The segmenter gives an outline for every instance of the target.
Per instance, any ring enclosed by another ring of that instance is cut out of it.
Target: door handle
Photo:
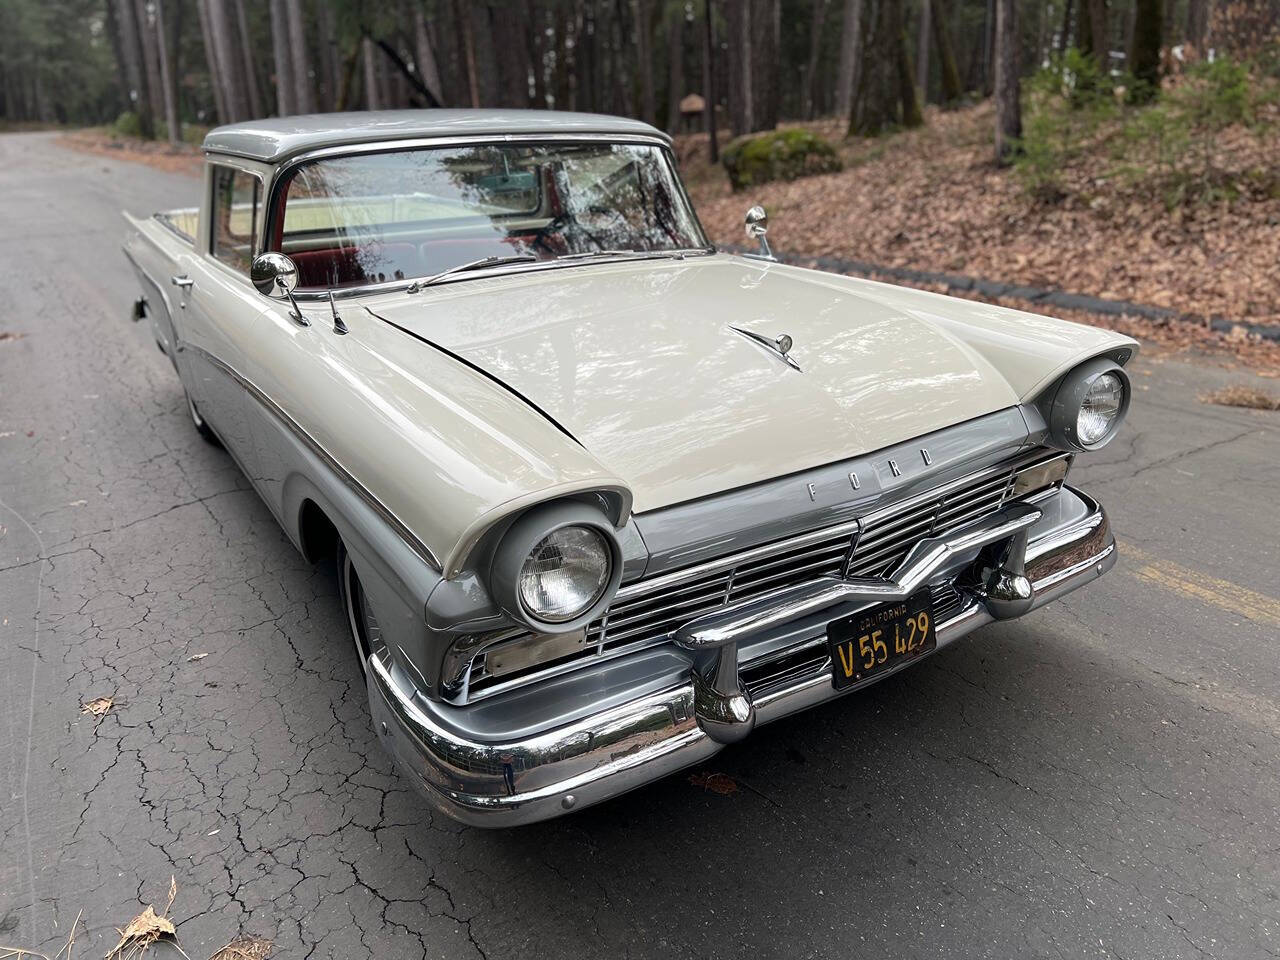
[[[171,284],[184,290],[189,289],[194,285],[194,280],[184,274],[171,277]]]

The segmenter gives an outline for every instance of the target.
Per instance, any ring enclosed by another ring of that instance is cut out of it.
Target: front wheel
[[[207,442],[218,447],[222,446],[221,442],[215,433],[199,412],[194,401],[184,387],[184,394],[192,422],[198,434]]]
[[[387,648],[380,627],[371,607],[351,558],[340,539],[337,544],[337,555],[336,560],[340,592],[355,652],[363,672],[367,675],[370,656],[376,653],[385,663]]]

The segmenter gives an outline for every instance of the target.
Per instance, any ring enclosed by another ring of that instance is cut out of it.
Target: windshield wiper
[[[535,254],[516,254],[505,256],[491,256],[464,263],[447,269],[429,277],[416,280],[407,287],[405,292],[412,294],[432,285],[454,274],[487,267],[514,263],[535,261],[539,259]]]
[[[560,255],[555,258],[555,262],[570,261],[615,257],[632,258],[665,258],[682,259],[687,256],[705,254],[710,252],[709,248],[683,248],[674,250],[632,250],[618,249],[587,251]]]

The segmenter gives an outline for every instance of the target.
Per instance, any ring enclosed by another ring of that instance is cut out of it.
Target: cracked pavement
[[[1113,445],[1079,462],[1072,478],[1106,503],[1123,546],[1120,562],[1108,577],[1021,621],[987,628],[880,686],[764,728],[699,771],[738,789],[706,790],[683,774],[559,821],[500,833],[465,828],[427,810],[376,744],[329,570],[304,563],[228,457],[194,434],[175,373],[128,311],[138,287],[119,249],[126,227],[120,215],[195,202],[195,180],[60,147],[52,134],[0,135],[4,317],[0,364],[0,944],[56,951],[79,910],[87,928],[76,941],[84,956],[103,955],[145,903],[163,904],[171,874],[179,887],[172,913],[185,952],[199,959],[243,931],[275,940],[275,957],[978,957],[1255,958],[1280,953],[1280,620],[1267,619],[1280,607],[1280,415],[1202,405],[1196,394],[1245,375],[1184,361],[1139,358],[1131,422]],[[1198,587],[1160,569],[1165,560],[1223,584]],[[80,703],[102,695],[116,702],[103,719],[80,715]],[[1260,596],[1247,617],[1230,608],[1231,588]]]

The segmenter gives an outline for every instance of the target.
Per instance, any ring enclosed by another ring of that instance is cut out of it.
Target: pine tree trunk
[[[913,128],[923,125],[923,117],[917,92],[905,26],[901,22],[901,14],[898,18],[896,61],[901,109],[901,122],[904,127]]]
[[[325,111],[335,110],[341,84],[340,56],[336,32],[334,8],[330,3],[321,3],[317,9],[317,16],[319,35],[319,59],[318,68],[322,83],[316,84],[317,92],[323,91],[323,97],[317,96],[318,108]]]
[[[719,154],[717,138],[717,123],[715,77],[715,39],[714,34],[712,0],[704,0],[704,45],[703,68],[704,102],[704,123],[709,139],[709,159],[712,164],[719,163]]]
[[[132,100],[130,107],[138,116],[140,133],[145,138],[154,139],[154,122],[145,73],[140,34],[133,0],[116,0],[116,17],[121,39],[129,85],[136,100]],[[127,97],[131,91],[126,91]]]
[[[1109,67],[1110,57],[1109,28],[1109,20],[1107,0],[1081,0],[1082,5],[1087,4],[1089,11],[1088,19],[1091,37],[1090,44],[1090,51],[1097,60],[1101,69],[1105,73]]]
[[[963,96],[963,89],[951,40],[948,18],[948,11],[944,0],[931,0],[931,7],[934,42],[939,61],[940,72],[941,98],[944,105],[953,105]]]
[[[680,131],[682,122],[680,103],[684,93],[685,84],[684,75],[684,43],[683,39],[684,9],[680,8],[670,13],[667,19],[666,35],[668,63],[667,132],[674,134]]]
[[[862,49],[862,26],[863,0],[845,0],[841,39],[841,47],[837,75],[836,98],[836,113],[843,117],[851,117],[854,94],[860,83],[859,76],[859,68]]]
[[[921,0],[917,39],[916,83],[922,103],[928,102],[930,47],[930,0]]]
[[[1058,52],[1063,55],[1070,45],[1070,36],[1072,17],[1073,0],[1064,0],[1062,27],[1059,39]]]
[[[650,0],[632,0],[632,12],[635,25],[635,47],[640,88],[640,108],[641,119],[653,125],[656,115],[656,104],[652,49],[652,8]]]
[[[223,123],[232,122],[214,42],[209,13],[209,0],[196,0],[198,16],[200,20],[202,40],[211,89],[213,94],[218,122]]]
[[[1018,148],[1017,142],[1022,136],[1020,98],[1020,71],[1019,67],[1020,37],[1017,20],[1017,0],[997,0],[995,49],[995,95],[996,109],[995,156],[997,165],[1007,165]]]
[[[285,0],[270,0],[270,12],[275,84],[277,95],[277,111],[279,116],[288,116],[297,112],[293,95],[293,70],[290,58],[290,54]]]
[[[805,119],[812,119],[815,114],[815,96],[818,67],[822,47],[823,31],[827,12],[828,0],[813,0],[811,17],[809,50],[804,79],[804,91],[802,101],[802,114]]]
[[[366,110],[374,110],[381,109],[380,95],[378,87],[375,56],[376,48],[371,38],[367,35],[361,39],[360,51],[364,92],[364,105]]]
[[[1197,57],[1203,58],[1207,52],[1210,17],[1211,0],[1188,0],[1185,36],[1187,42],[1191,45]]]
[[[177,100],[176,73],[169,52],[169,45],[165,27],[164,12],[164,0],[155,0],[155,35],[157,44],[165,117],[169,142],[175,145],[181,142],[182,136]]]
[[[105,5],[106,28],[112,48],[117,68],[117,81],[119,85],[121,100],[125,107],[131,109],[130,91],[132,87],[129,74],[129,69],[115,2],[109,0]],[[0,57],[0,67],[4,72],[6,87],[5,97],[6,109],[5,115],[18,120],[26,120],[21,101],[22,97],[18,88],[19,78],[17,69],[11,67],[7,57]]]
[[[240,60],[233,32],[231,13],[227,7],[228,0],[206,0],[209,24],[229,119],[234,122],[250,118],[246,78],[240,66]]]
[[[430,106],[443,106],[444,100],[439,70],[432,46],[423,7],[419,0],[411,0],[414,13],[413,18],[416,66],[422,82],[436,102]]]
[[[251,117],[261,117],[265,115],[257,77],[256,60],[250,38],[243,0],[234,0],[234,16],[239,43],[239,49],[243,64],[243,79],[246,92],[246,103]]]
[[[729,70],[731,80],[728,88],[731,131],[734,136],[740,136],[755,129],[753,96],[754,80],[752,61],[752,0],[730,0],[725,9],[727,30]]]
[[[148,101],[152,116],[153,131],[155,122],[163,105],[163,90],[155,29],[150,20],[145,0],[134,0],[135,20],[138,28],[140,49],[142,54]]]
[[[479,83],[476,66],[475,48],[472,27],[472,20],[469,5],[463,0],[453,0],[453,8],[456,23],[461,33],[461,45],[462,65],[465,75],[470,106],[477,109],[480,105]]]
[[[1160,87],[1160,56],[1163,38],[1163,0],[1136,0],[1133,41],[1130,53],[1130,65],[1135,81],[1132,98],[1136,102],[1142,103],[1149,102],[1158,95]]]
[[[892,0],[880,0],[865,51],[864,61],[849,127],[849,134],[874,136],[900,121],[901,88],[899,81],[899,45],[901,38],[900,4]]]
[[[291,66],[293,75],[293,102],[296,112],[304,114],[315,112],[315,108],[305,25],[300,0],[285,0],[285,7]]]

